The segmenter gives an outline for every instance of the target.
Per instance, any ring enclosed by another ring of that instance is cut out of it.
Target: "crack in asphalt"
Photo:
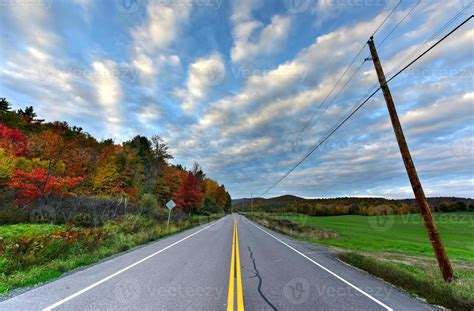
[[[253,263],[254,273],[253,271],[254,274],[255,275],[250,278],[257,277],[259,281],[258,286],[258,288],[257,288],[260,295],[264,300],[273,310],[277,311],[277,309],[268,299],[264,294],[261,289],[263,281],[257,268],[255,258],[253,257],[253,253],[249,246],[248,248],[250,255],[250,257]]]

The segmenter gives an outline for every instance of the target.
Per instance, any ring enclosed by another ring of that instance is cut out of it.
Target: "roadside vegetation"
[[[425,299],[432,304],[440,305],[455,310],[474,310],[474,243],[472,239],[474,231],[474,213],[465,212],[443,213],[435,213],[434,215],[449,257],[455,271],[456,280],[452,283],[444,282],[438,267],[420,215],[415,214],[369,216],[351,215],[322,217],[291,213],[281,213],[247,212],[246,215],[258,223],[271,229],[303,240],[328,246],[337,252],[339,258],[349,264],[366,271],[414,294]]]
[[[88,228],[73,226],[34,224],[0,225],[0,255],[0,295],[5,295],[15,288],[35,285],[55,278],[70,270],[96,262],[106,257],[161,238],[207,222],[222,217],[222,214],[215,214],[211,216],[194,216],[190,217],[186,216],[173,220],[168,231],[166,221],[159,222],[137,215],[130,215],[122,216],[99,227],[93,228]]]
[[[223,185],[208,177],[196,162],[191,169],[169,163],[173,157],[162,138],[156,135],[150,138],[138,135],[118,145],[111,139],[99,141],[79,127],[71,126],[65,122],[49,122],[39,119],[32,106],[13,111],[9,102],[4,98],[0,98],[0,295],[4,295],[15,288],[34,285],[59,276],[69,270],[95,262],[105,257],[215,219],[229,212],[231,207],[231,197]],[[172,213],[171,224],[167,231],[168,209],[164,206],[171,198],[177,204]]]

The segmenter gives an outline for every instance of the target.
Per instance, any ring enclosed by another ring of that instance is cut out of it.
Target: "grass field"
[[[428,300],[430,303],[442,305],[455,310],[472,310],[474,303],[474,213],[435,213],[434,216],[444,244],[453,266],[456,278],[455,282],[448,284],[442,280],[421,216],[417,214],[401,215],[374,216],[370,217],[354,215],[334,216],[310,216],[295,214],[287,214],[283,215],[254,213],[250,216],[256,221],[273,229],[295,237],[335,248],[340,254],[340,258],[348,263],[371,273]],[[289,220],[289,224],[268,221],[268,219]],[[327,235],[316,234],[312,228],[322,232],[328,231],[335,234]],[[291,228],[291,223],[297,224],[299,229]]]
[[[375,216],[371,217],[354,215],[316,217],[303,215],[279,216],[299,224],[314,226],[320,229],[333,229],[340,235],[338,239],[319,240],[318,243],[350,249],[374,252],[388,252],[427,256],[433,256],[433,251],[420,215],[416,214],[402,215]],[[450,258],[474,261],[474,213],[435,213],[434,217],[447,251]]]

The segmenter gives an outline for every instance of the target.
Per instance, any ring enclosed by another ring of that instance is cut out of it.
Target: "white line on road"
[[[43,309],[43,311],[50,311],[55,308],[76,297],[95,287],[120,274],[141,263],[166,250],[182,242],[195,235],[224,220],[227,217],[223,217],[223,218],[212,224],[205,227],[194,233],[189,235],[182,239],[173,243],[166,247],[138,261],[110,275],[75,293]]]
[[[262,229],[258,226],[256,225],[252,222],[250,222],[253,226],[267,234],[286,246],[305,258],[307,259],[319,267],[332,275],[353,288],[364,295],[385,308],[389,311],[393,311],[393,309],[389,307],[377,299],[360,289],[351,283],[320,264],[296,249],[281,240],[268,232],[267,231]]]

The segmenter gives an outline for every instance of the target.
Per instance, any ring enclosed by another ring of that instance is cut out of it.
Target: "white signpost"
[[[169,229],[170,217],[172,209],[176,206],[176,205],[173,200],[170,200],[167,204],[166,202],[166,207],[167,207],[169,211],[168,218],[167,226],[167,230],[169,233]]]

